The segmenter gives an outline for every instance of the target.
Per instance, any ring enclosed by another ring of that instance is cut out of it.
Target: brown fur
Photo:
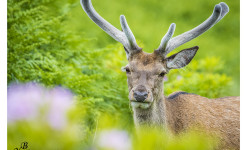
[[[138,103],[133,108],[134,116],[134,120],[137,127],[141,125],[158,126],[169,130],[175,134],[177,134],[196,126],[200,129],[220,138],[221,147],[218,149],[240,149],[240,115],[239,106],[240,104],[239,97],[229,97],[214,99],[209,99],[198,95],[181,92],[176,92],[167,97],[164,97],[163,90],[164,86],[162,77],[158,77],[161,71],[168,73],[169,70],[166,65],[165,59],[160,56],[157,52],[150,54],[141,51],[130,57],[128,67],[131,73],[127,73],[129,92],[129,97],[131,102],[135,101],[133,97],[133,91],[138,89],[141,86],[146,88],[149,93],[149,97],[145,101],[149,102],[150,106],[146,109],[144,109],[137,107]]]
[[[181,94],[172,99],[168,97],[164,101],[166,108],[166,118],[167,124],[170,129],[176,133],[189,129],[190,127],[199,126],[203,128],[206,131],[220,138],[222,147],[226,149],[239,149],[240,139],[240,118],[239,114],[240,114],[239,110],[240,104],[239,97],[229,97],[214,99],[209,99],[198,95],[192,94]]]

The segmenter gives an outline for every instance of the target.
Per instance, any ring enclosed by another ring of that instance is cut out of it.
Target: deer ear
[[[192,60],[196,53],[199,48],[200,47],[196,46],[191,48],[185,49],[167,58],[166,59],[167,67],[170,69],[176,69],[181,68],[189,64],[191,60]]]

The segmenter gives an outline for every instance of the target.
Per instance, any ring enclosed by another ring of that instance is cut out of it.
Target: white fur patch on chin
[[[131,106],[135,108],[137,108],[146,109],[150,107],[151,103],[147,103],[137,102],[131,102]]]

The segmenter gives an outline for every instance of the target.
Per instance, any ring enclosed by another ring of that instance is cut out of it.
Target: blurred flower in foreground
[[[66,125],[66,114],[69,109],[72,105],[72,102],[73,96],[71,92],[67,90],[60,87],[57,87],[48,92],[47,97],[48,95],[47,100],[50,100],[50,109],[48,115],[48,120],[51,126],[55,128],[61,128]]]
[[[108,131],[103,131],[99,133],[97,144],[98,145],[100,149],[104,149],[119,150],[130,150],[131,148],[131,139],[129,137],[127,132],[119,130],[106,130]]]
[[[66,125],[67,119],[66,114],[70,107],[72,107],[73,101],[73,94],[68,90],[59,87],[49,90],[35,83],[30,83],[26,84],[18,84],[12,85],[8,87],[7,113],[8,123],[13,123],[17,121],[25,120],[27,121],[36,120],[41,121],[41,119],[47,121],[49,125],[55,129],[60,129]]]

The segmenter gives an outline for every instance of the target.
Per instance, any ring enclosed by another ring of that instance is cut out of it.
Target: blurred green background
[[[77,149],[88,149],[94,142],[96,133],[105,128],[110,129],[116,128],[132,134],[134,130],[131,108],[129,108],[127,83],[125,74],[121,72],[120,68],[128,63],[123,47],[109,36],[90,20],[81,7],[79,0],[62,0],[58,1],[44,0],[8,0],[8,82],[9,86],[14,83],[20,84],[30,82],[36,82],[48,88],[59,86],[66,88],[74,93],[79,108],[67,117],[74,120],[71,125],[65,129],[61,137],[60,132],[50,131],[44,123],[39,123],[38,128],[31,122],[21,122],[14,124],[8,124],[8,147],[12,149],[26,139],[32,139],[32,148],[39,149],[40,145],[48,149],[66,149],[72,145]],[[228,96],[239,96],[240,92],[240,11],[240,1],[225,0],[231,11],[211,29],[199,37],[177,48],[173,53],[183,49],[198,45],[200,48],[192,62],[184,69],[170,71],[165,82],[165,96],[177,91],[184,91],[201,95],[206,97],[213,98]],[[133,33],[144,51],[151,52],[159,46],[160,41],[168,29],[171,23],[176,23],[176,29],[174,37],[197,26],[210,16],[215,5],[221,2],[217,0],[175,0],[171,1],[161,0],[92,0],[94,7],[99,14],[120,30],[119,15],[124,14]],[[208,149],[207,140],[202,140],[198,134],[190,133],[173,141],[167,149]],[[146,142],[146,148],[159,144],[164,147],[164,141],[150,139],[149,135],[145,134],[145,130],[142,138],[151,140]],[[80,126],[79,136],[74,136],[74,122]],[[159,139],[160,135],[153,131],[152,139]],[[134,149],[143,149],[144,145],[133,145]],[[58,144],[46,144],[48,140]],[[104,119],[106,114],[111,117]],[[67,133],[73,131],[71,135]],[[176,141],[181,141],[178,145]]]

